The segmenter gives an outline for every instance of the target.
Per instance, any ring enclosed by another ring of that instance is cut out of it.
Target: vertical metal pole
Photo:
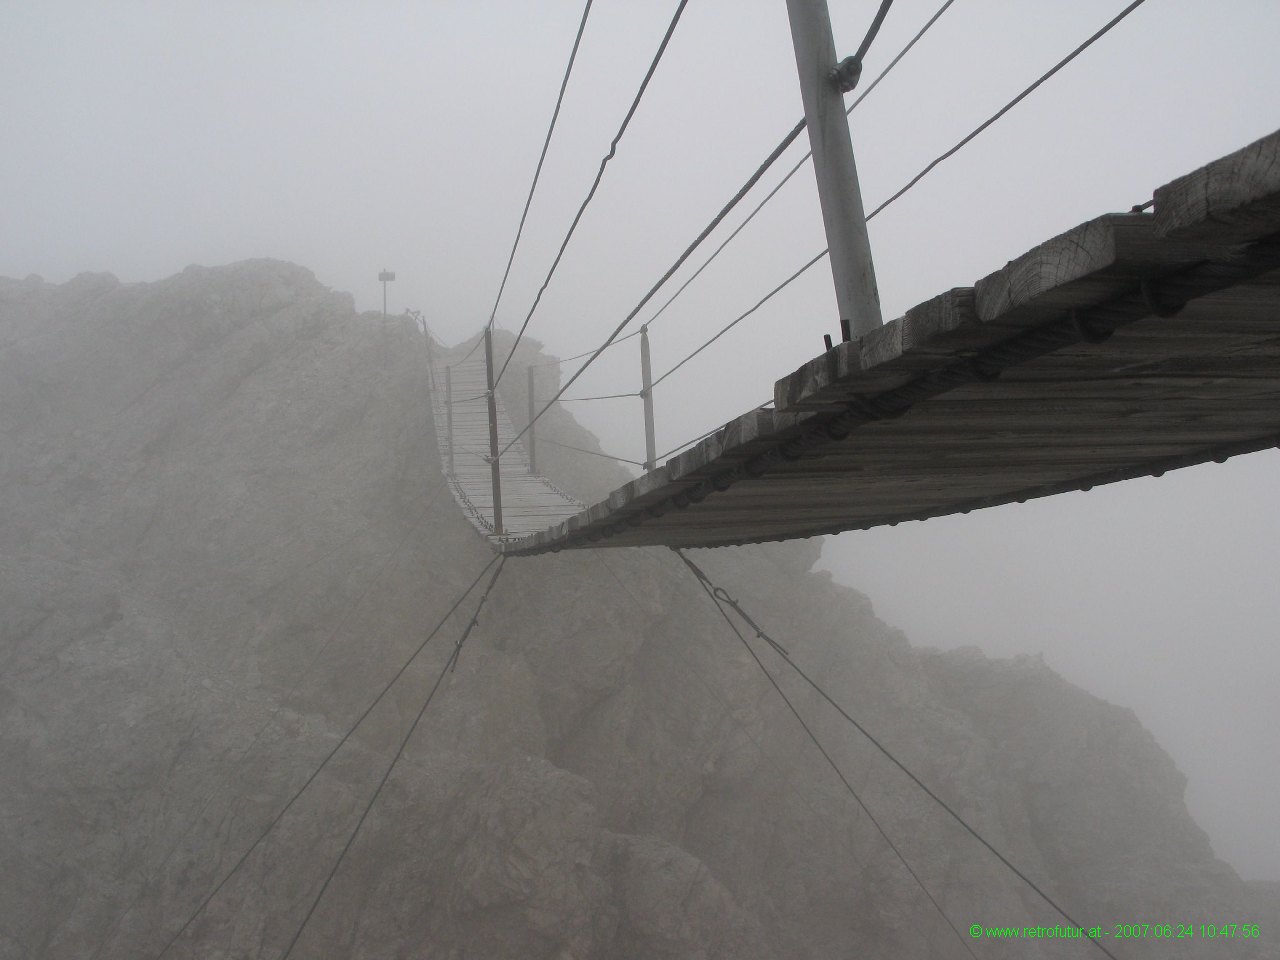
[[[833,76],[837,63],[827,0],[786,0],[808,132],[811,146],[844,341],[870,332],[881,325],[882,317],[871,251],[847,118],[844,112],[843,96]]]
[[[383,280],[383,304],[382,315],[384,322],[387,318],[387,281]]]
[[[432,338],[427,328],[426,323],[419,312],[415,317],[415,322],[420,322],[424,336],[428,364],[427,368],[430,388],[433,395],[437,392],[438,386],[434,364],[434,353],[432,343]]]
[[[499,461],[496,401],[493,366],[492,329],[486,326],[484,334],[489,431],[491,480],[493,503],[493,523],[495,535],[501,535],[503,531],[500,466]]]
[[[451,478],[455,475],[454,456],[453,407],[452,394],[452,385],[451,366],[446,366],[445,371],[446,375],[445,380],[447,423],[448,460],[448,473]]]
[[[528,381],[528,418],[527,445],[530,474],[536,474],[536,445],[535,392],[535,366],[531,364],[527,367]]]
[[[646,325],[641,327],[641,362],[642,384],[641,397],[643,402],[646,442],[646,459],[643,469],[647,472],[654,468],[656,455],[650,351]]]

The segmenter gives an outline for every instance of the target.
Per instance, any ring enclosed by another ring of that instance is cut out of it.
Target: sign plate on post
[[[395,273],[390,271],[381,271],[378,276],[378,280],[383,282],[392,281],[396,279]]]

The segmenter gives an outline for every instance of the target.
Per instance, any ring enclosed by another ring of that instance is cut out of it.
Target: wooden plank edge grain
[[[1082,224],[1035,247],[975,284],[975,307],[981,322],[1019,330],[1061,317],[1066,311],[1094,306],[1130,291],[1137,280],[1163,275],[1204,260],[1206,251],[1202,244],[1155,236],[1153,217],[1143,214],[1107,214]]]
[[[1155,190],[1154,226],[1157,236],[1222,244],[1250,242],[1280,230],[1280,131],[1276,131],[1233,153],[1172,181]]]

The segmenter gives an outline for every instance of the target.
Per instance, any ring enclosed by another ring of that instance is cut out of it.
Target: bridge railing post
[[[647,325],[643,325],[640,332],[641,365],[642,383],[641,396],[643,403],[646,444],[646,458],[643,468],[647,473],[654,468],[656,457],[653,399],[653,392],[650,351],[647,329]]]
[[[452,366],[445,365],[445,394],[448,459],[448,474],[451,478],[455,475],[454,458],[453,404],[452,393]]]
[[[863,335],[881,326],[882,317],[871,251],[847,116],[844,111],[843,94],[835,75],[837,63],[827,0],[786,0],[823,220],[827,237],[843,340]]]
[[[503,530],[501,482],[498,441],[498,430],[493,363],[492,336],[491,328],[486,326],[484,336],[490,451],[490,465],[493,507],[493,525],[495,535],[502,535]]]
[[[536,441],[535,390],[535,365],[531,363],[527,368],[528,381],[527,398],[528,419],[527,440],[527,448],[530,474],[536,474]]]

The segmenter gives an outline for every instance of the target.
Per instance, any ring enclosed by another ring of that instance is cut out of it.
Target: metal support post
[[[454,454],[453,409],[451,366],[445,366],[445,381],[447,429],[448,463],[448,474],[451,478],[455,475]]]
[[[536,474],[536,432],[535,401],[535,366],[531,364],[527,368],[528,386],[527,396],[528,400],[528,415],[527,446],[530,474]]]
[[[388,270],[384,267],[377,277],[381,281],[383,286],[383,302],[382,317],[384,321],[387,319],[387,283],[395,280],[396,276],[394,272]]]
[[[841,322],[842,338],[846,341],[874,330],[883,322],[859,184],[842,92],[834,75],[837,63],[827,0],[786,0],[805,114]]]
[[[492,328],[486,327],[484,335],[490,450],[490,462],[493,505],[493,525],[495,535],[501,535],[503,531],[500,469],[499,458],[496,401],[493,364],[492,337]]]
[[[641,397],[643,402],[646,443],[646,459],[643,468],[647,473],[655,467],[656,454],[650,349],[646,325],[641,327],[640,335],[642,384]]]

